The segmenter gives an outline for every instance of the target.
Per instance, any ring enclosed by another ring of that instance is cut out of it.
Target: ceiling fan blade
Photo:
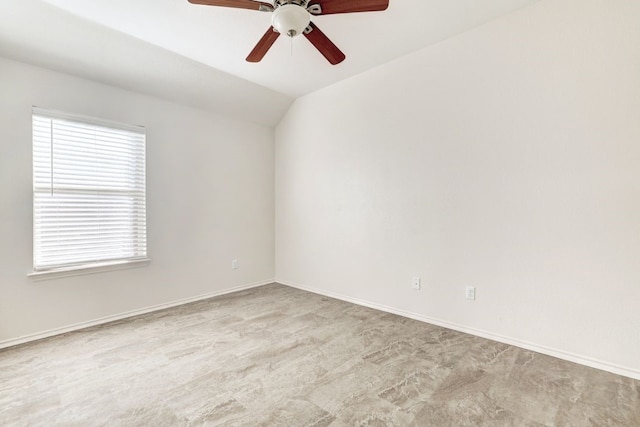
[[[320,15],[358,12],[381,11],[388,9],[389,0],[312,0],[310,3],[310,7],[314,4],[319,4],[322,11],[321,11]]]
[[[308,26],[312,29],[309,32],[305,31],[304,35],[333,66],[341,62],[345,59],[345,55],[340,50],[312,21]]]
[[[265,11],[272,11],[274,7],[270,4],[256,1],[248,0],[187,0],[191,3],[194,4],[216,6],[236,8]]]
[[[280,35],[280,33],[276,32],[272,26],[271,26],[259,41],[254,48],[250,53],[246,59],[246,61],[251,62],[260,62],[271,47]]]

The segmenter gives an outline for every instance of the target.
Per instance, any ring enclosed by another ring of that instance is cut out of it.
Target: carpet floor
[[[272,284],[50,338],[0,351],[0,425],[5,426],[188,426],[564,426],[640,426],[640,382],[514,347],[280,285]]]

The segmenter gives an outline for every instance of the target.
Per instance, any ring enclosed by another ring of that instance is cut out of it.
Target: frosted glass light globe
[[[272,25],[277,32],[292,37],[302,34],[305,29],[308,25],[310,21],[310,14],[303,7],[293,4],[287,4],[277,7],[272,15]]]

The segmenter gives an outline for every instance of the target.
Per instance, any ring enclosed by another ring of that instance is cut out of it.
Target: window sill
[[[152,261],[146,257],[145,259],[95,263],[66,267],[50,269],[51,270],[34,271],[27,276],[36,281],[53,279],[73,276],[93,274],[102,272],[147,266]]]

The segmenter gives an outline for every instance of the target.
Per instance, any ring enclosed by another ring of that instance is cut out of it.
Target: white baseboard
[[[636,369],[625,367],[584,356],[532,343],[490,332],[481,330],[415,313],[339,294],[301,285],[284,280],[275,279],[275,282],[281,284],[302,290],[348,302],[435,325],[514,346],[565,360],[597,369],[628,377],[633,379],[640,380],[640,371]]]
[[[269,280],[242,285],[227,289],[173,301],[165,303],[112,315],[49,330],[19,337],[6,340],[0,342],[0,349],[1,349],[62,334],[79,330],[90,327],[128,318],[194,302],[226,294],[274,283],[274,280]]]

